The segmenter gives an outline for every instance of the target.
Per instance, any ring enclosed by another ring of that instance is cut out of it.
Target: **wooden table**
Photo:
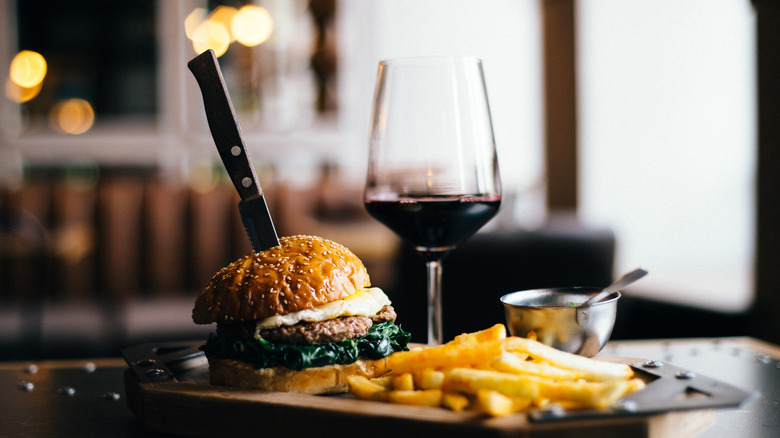
[[[0,363],[0,434],[5,437],[51,437],[56,436],[123,437],[149,437],[164,436],[145,431],[128,408],[123,380],[127,365],[122,358],[111,359],[77,360],[25,363]],[[780,436],[780,347],[749,338],[720,338],[611,342],[601,354],[611,356],[634,357],[662,360],[746,389],[759,391],[761,395],[758,399],[743,409],[715,411],[713,424],[697,436],[706,438],[725,437],[763,438]]]

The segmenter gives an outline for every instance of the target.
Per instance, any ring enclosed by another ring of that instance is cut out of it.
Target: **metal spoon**
[[[643,277],[649,272],[642,268],[636,268],[636,269],[625,274],[598,293],[592,296],[587,300],[578,306],[578,308],[589,306],[596,303],[614,292],[622,289]]]

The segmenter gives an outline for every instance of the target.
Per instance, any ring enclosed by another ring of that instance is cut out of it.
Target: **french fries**
[[[493,358],[502,352],[503,347],[501,339],[480,343],[476,342],[450,343],[439,346],[424,348],[420,347],[407,351],[397,352],[387,357],[387,367],[395,373],[411,372],[431,368],[464,367],[484,367],[489,365]]]
[[[624,364],[603,362],[572,354],[565,352],[535,341],[518,337],[512,337],[506,339],[504,347],[506,351],[517,351],[526,353],[531,357],[549,362],[550,364],[561,368],[580,371],[584,373],[584,378],[591,380],[609,380],[617,378],[628,378],[632,376],[632,372],[629,366]]]
[[[385,386],[374,382],[363,376],[348,376],[347,381],[349,386],[349,390],[351,394],[360,399],[366,400],[385,401],[388,399],[388,395],[389,389]]]
[[[497,370],[509,373],[522,374],[527,374],[561,380],[577,380],[585,377],[585,373],[579,370],[573,369],[564,369],[553,366],[546,362],[527,360],[527,355],[520,356],[517,354],[508,352],[504,352],[492,360],[491,366]]]
[[[526,398],[516,397],[512,397],[505,395],[499,391],[493,390],[480,389],[476,392],[474,409],[492,416],[502,416],[526,410],[531,404],[531,400]]]
[[[466,396],[462,394],[449,392],[443,392],[442,397],[441,406],[456,412],[460,412],[468,407],[470,403],[470,399]]]
[[[392,377],[392,383],[393,389],[401,391],[405,390],[410,391],[414,390],[414,384],[413,377],[411,373],[404,373],[399,375]]]
[[[393,390],[388,393],[388,401],[393,403],[422,406],[440,406],[443,394],[441,390],[435,389],[429,389],[425,390]]]
[[[496,371],[466,368],[454,368],[446,372],[443,386],[444,390],[473,394],[481,390],[493,390],[509,396],[533,399],[540,397],[540,384],[529,376],[518,374],[513,374]]]
[[[524,411],[532,406],[542,408],[552,403],[567,409],[607,408],[624,396],[644,387],[644,381],[634,377],[631,368],[627,365],[595,360],[560,351],[537,342],[534,338],[507,337],[505,328],[501,323],[485,330],[460,335],[443,345],[395,353],[388,357],[389,375],[377,378],[352,377],[348,379],[350,394],[360,399],[420,406],[440,406],[457,412],[468,409],[491,416],[502,416]]]
[[[502,340],[506,338],[506,330],[502,324],[497,324],[487,329],[472,333],[465,333],[457,336],[448,344],[467,344],[478,343]]]
[[[445,374],[441,371],[428,368],[414,373],[414,381],[417,386],[422,389],[440,389],[443,385]]]

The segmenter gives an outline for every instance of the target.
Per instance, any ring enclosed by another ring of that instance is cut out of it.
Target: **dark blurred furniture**
[[[194,325],[190,314],[196,295],[219,269],[252,250],[237,211],[238,194],[216,166],[211,175],[199,175],[196,184],[172,177],[154,166],[101,166],[63,163],[59,165],[30,167],[21,186],[0,187],[0,361],[45,358],[117,356],[122,347],[150,341],[204,339],[214,327]],[[360,197],[341,186],[332,169],[327,168],[314,189],[272,182],[263,185],[279,235],[319,234],[349,246],[363,260],[376,283],[381,284],[389,277],[390,261],[398,246],[393,233],[368,217],[361,204],[353,205]]]
[[[219,181],[205,189],[163,180],[158,169],[151,167],[60,166],[28,168],[25,182],[20,187],[0,187],[0,360],[47,357],[102,356],[117,354],[122,345],[160,336],[203,336],[203,330],[190,321],[189,313],[195,294],[218,269],[249,250],[235,207],[238,197],[230,184]]]
[[[46,281],[45,277],[47,261],[46,251],[47,243],[46,231],[41,223],[35,216],[24,210],[8,204],[0,204],[0,280],[4,280],[0,290],[0,340],[0,351],[26,351],[29,345],[37,345],[41,339],[42,309],[42,300],[45,294]],[[18,320],[10,321],[12,313],[19,316]],[[17,286],[23,282],[24,288]]]

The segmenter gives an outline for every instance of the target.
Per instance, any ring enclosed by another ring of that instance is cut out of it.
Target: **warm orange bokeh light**
[[[195,8],[187,16],[184,21],[185,33],[192,42],[194,51],[199,54],[208,49],[213,49],[217,57],[225,53],[233,41],[237,41],[243,45],[251,47],[261,44],[269,39],[273,31],[273,20],[265,8],[254,5],[247,5],[238,10],[228,6],[219,6],[205,18],[205,8]]]
[[[229,42],[233,42],[235,39],[231,32],[231,21],[238,11],[236,8],[228,6],[217,6],[215,10],[209,15],[208,19],[209,21],[221,24],[228,32],[229,38]]]
[[[185,31],[186,36],[191,40],[194,38],[193,36],[198,26],[203,23],[206,19],[206,8],[195,8],[189,13],[185,19],[184,23]]]
[[[76,135],[86,133],[92,126],[95,118],[94,111],[90,103],[82,99],[74,98],[59,102],[53,107],[50,113],[50,124],[56,130],[63,133]]]
[[[6,80],[5,87],[5,93],[8,99],[17,103],[24,103],[30,101],[38,95],[42,88],[42,82],[39,82],[35,87],[23,87],[13,82],[10,77]]]
[[[10,65],[9,72],[9,77],[13,82],[21,87],[28,88],[33,88],[42,83],[47,71],[47,65],[46,61],[42,55],[36,52],[25,50],[18,53],[13,59]]]
[[[271,16],[265,8],[253,5],[246,5],[239,10],[231,20],[231,30],[236,40],[240,43],[246,46],[255,46],[267,41],[273,30],[273,22]]]
[[[230,36],[228,30],[220,23],[209,20],[207,20],[198,25],[193,34],[193,47],[196,53],[202,53],[208,49],[212,49],[217,57],[223,55],[228,49],[230,42]]]

